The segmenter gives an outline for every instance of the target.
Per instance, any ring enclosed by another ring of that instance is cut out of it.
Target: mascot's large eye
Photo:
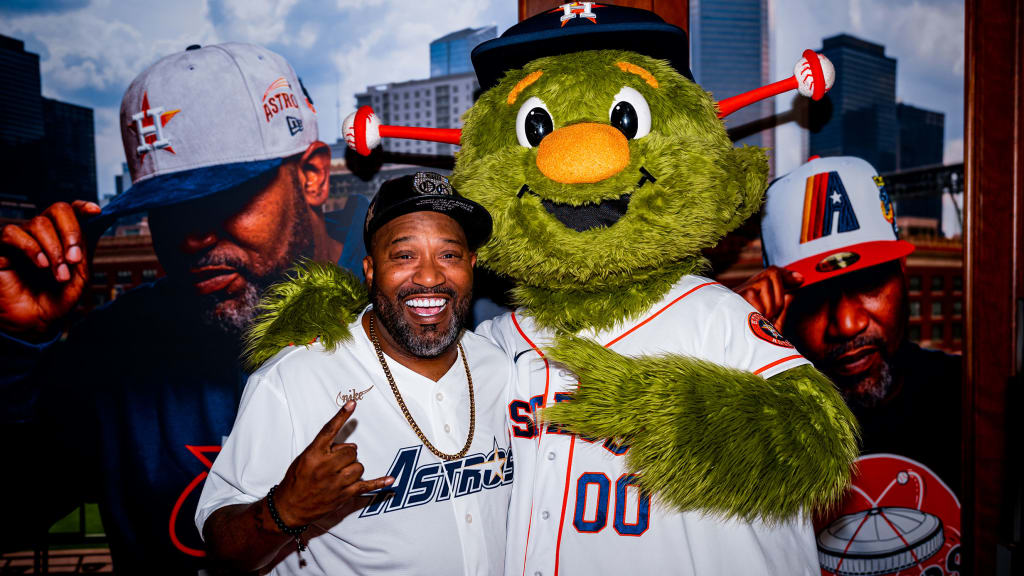
[[[641,93],[630,87],[623,87],[615,96],[609,112],[609,118],[611,125],[619,130],[629,139],[636,139],[641,138],[649,134],[651,125],[651,116],[648,103]]]
[[[531,97],[524,102],[518,112],[516,122],[516,131],[519,144],[527,148],[531,148],[537,146],[543,138],[553,131],[553,120],[544,102],[536,97]]]

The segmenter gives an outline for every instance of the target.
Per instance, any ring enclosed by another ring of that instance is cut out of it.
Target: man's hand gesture
[[[395,480],[389,476],[367,481],[360,480],[365,469],[357,459],[357,446],[350,443],[335,443],[334,439],[353,413],[356,404],[351,401],[344,405],[333,418],[327,422],[308,447],[292,462],[274,495],[275,505],[282,521],[290,527],[307,525],[330,515],[349,504],[351,500],[365,493],[388,486]]]
[[[79,200],[71,204],[60,202],[53,204],[42,213],[24,224],[9,224],[0,231],[0,331],[33,339],[39,339],[51,334],[56,325],[73,309],[84,292],[88,279],[89,269],[80,219],[101,213],[100,207],[94,203]]]

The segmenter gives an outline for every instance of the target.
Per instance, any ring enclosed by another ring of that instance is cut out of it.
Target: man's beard
[[[471,292],[457,299],[457,294],[451,288],[441,287],[426,290],[410,287],[399,291],[394,301],[385,298],[373,284],[370,289],[370,298],[377,316],[392,339],[404,350],[420,358],[437,358],[455,342],[459,335],[469,313]],[[449,297],[448,305],[452,307],[452,317],[447,329],[439,333],[437,325],[427,325],[422,328],[423,333],[417,333],[417,328],[410,324],[404,315],[401,308],[406,298],[415,295],[429,295],[432,294],[445,295]]]
[[[311,258],[313,254],[312,228],[305,202],[300,194],[296,193],[295,215],[296,219],[284,240],[286,244],[285,254],[264,273],[258,274],[249,268],[244,261],[230,255],[209,253],[192,265],[197,268],[209,266],[228,266],[233,268],[242,276],[246,283],[242,293],[233,296],[217,292],[199,297],[200,318],[203,324],[233,341],[240,342],[256,314],[261,295],[269,286],[283,279],[286,271],[300,258]]]
[[[866,336],[860,336],[852,340],[841,344],[826,353],[826,361],[830,366],[841,356],[847,352],[864,346],[875,345],[879,351],[881,361],[867,373],[853,377],[835,377],[836,383],[847,402],[853,406],[865,408],[874,408],[887,398],[891,392],[894,380],[890,357],[888,357],[884,340],[878,337]]]

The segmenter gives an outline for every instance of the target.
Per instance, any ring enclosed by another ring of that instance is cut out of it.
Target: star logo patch
[[[165,111],[163,107],[151,108],[148,98],[148,92],[144,92],[141,106],[142,110],[132,116],[133,124],[128,127],[136,134],[139,144],[136,150],[142,160],[148,152],[164,149],[173,154],[176,153],[172,147],[169,139],[164,136],[163,129],[181,109]]]

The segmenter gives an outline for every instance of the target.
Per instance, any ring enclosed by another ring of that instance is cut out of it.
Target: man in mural
[[[94,203],[54,204],[28,223],[4,227],[0,243],[0,390],[3,396],[3,447],[21,472],[2,480],[12,498],[0,537],[6,548],[29,545],[51,523],[84,501],[99,501],[117,571],[144,572],[142,562],[173,573],[193,573],[205,565],[205,554],[193,520],[200,484],[231,428],[247,375],[240,362],[241,338],[263,288],[278,280],[297,258],[336,262],[357,272],[365,254],[360,235],[367,202],[351,197],[342,212],[323,213],[329,190],[330,149],[318,139],[316,112],[290,65],[275,53],[253,45],[225,44],[204,47],[194,46],[160,60],[137,77],[124,96],[120,113],[122,137],[134,185],[101,211]],[[118,217],[148,211],[154,247],[167,277],[129,292],[66,330],[91,277],[86,232],[104,227]]]
[[[862,447],[858,478],[841,514],[819,522],[818,545],[824,568],[834,571],[839,561],[845,570],[856,570],[850,552],[862,552],[885,564],[865,566],[864,570],[890,569],[893,574],[910,567],[959,563],[959,505],[955,495],[960,489],[960,357],[921,347],[907,338],[908,301],[905,258],[915,247],[898,239],[893,207],[882,180],[868,163],[853,157],[816,158],[771,185],[761,219],[765,269],[735,289],[838,386],[861,425]],[[909,531],[900,535],[912,548],[907,567],[887,555],[883,543],[863,541],[870,530],[856,530],[861,524],[875,521],[879,539],[896,526]]]

